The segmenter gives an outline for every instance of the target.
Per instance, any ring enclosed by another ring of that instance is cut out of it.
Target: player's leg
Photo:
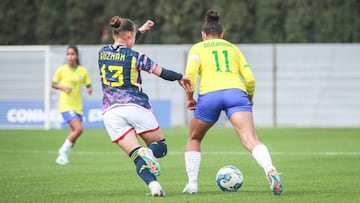
[[[56,163],[60,165],[66,165],[70,163],[69,158],[68,158],[73,147],[77,139],[79,138],[83,131],[82,119],[81,115],[77,114],[73,111],[63,112],[62,114],[65,121],[69,123],[70,131],[68,135],[63,144],[58,151],[59,154],[56,160]]]
[[[184,193],[194,194],[198,192],[198,176],[201,160],[201,142],[204,137],[206,133],[213,125],[213,123],[209,123],[198,119],[193,117],[190,123],[189,135],[186,146],[185,155],[184,153],[185,159],[185,166],[188,178],[188,181],[186,185],[183,190]]]
[[[68,140],[74,144],[75,144],[76,140],[79,138],[83,131],[83,125],[81,119],[78,117],[69,122],[69,125],[71,130],[67,138]]]
[[[161,130],[153,112],[149,110],[139,106],[132,106],[128,108],[131,109],[132,114],[127,116],[128,122],[129,120],[130,125],[134,127],[135,131],[144,141],[148,147],[144,148],[139,151],[139,155],[144,159],[149,166],[151,166],[150,170],[154,175],[159,176],[160,174],[160,166],[157,159],[163,157],[167,154],[167,145],[163,134]]]
[[[142,147],[139,141],[138,142],[137,134],[134,129],[129,123],[132,118],[132,114],[142,115],[134,109],[128,106],[120,106],[109,110],[103,114],[103,118],[104,124],[107,131],[112,141],[118,145],[134,162],[136,167],[136,171],[140,178],[149,186],[152,196],[166,196],[152,171],[153,165],[158,165],[157,160],[152,159],[150,161],[143,156],[143,151],[147,152],[149,148]]]
[[[201,142],[204,137],[206,133],[213,125],[218,119],[221,111],[222,106],[221,97],[221,92],[213,92],[203,95],[199,95],[193,117],[190,123],[188,139],[187,142],[184,157],[185,155],[185,166],[187,174],[188,180],[187,184],[183,190],[184,193],[194,194],[198,192],[198,176],[201,160]]]
[[[149,165],[143,157],[142,155],[141,157],[142,150],[146,150],[147,148],[142,147],[137,138],[137,136],[134,130],[131,130],[119,140],[117,142],[118,146],[123,149],[124,152],[129,155],[129,156],[134,162],[136,167],[136,171],[139,176],[148,186],[153,196],[165,196],[165,194],[162,189],[154,174],[149,169]]]
[[[159,127],[155,118],[153,115],[153,121],[156,121],[156,123],[157,127],[153,130],[149,130],[145,132],[143,132],[139,134],[142,138],[148,147],[148,148],[152,150],[153,153],[156,158],[160,158],[166,156],[167,152],[167,146],[165,138],[163,133]],[[155,123],[149,125],[149,128],[155,126]]]
[[[271,157],[269,152],[267,148],[258,138],[254,125],[252,112],[245,111],[239,111],[241,112],[236,112],[231,115],[229,119],[232,125],[235,129],[241,141],[244,146],[253,156],[259,165],[263,168],[270,185],[272,192],[277,195],[280,195],[282,191],[282,186],[280,178],[278,173],[275,167],[273,166]]]

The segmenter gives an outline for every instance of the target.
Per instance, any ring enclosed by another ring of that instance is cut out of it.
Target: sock
[[[165,139],[155,142],[151,143],[148,147],[149,148],[152,150],[155,157],[158,158],[164,157],[167,153],[167,145]]]
[[[198,180],[198,175],[200,166],[201,158],[201,152],[195,151],[189,151],[185,152],[185,165],[189,183],[193,183],[197,184]]]
[[[148,169],[148,167],[143,159],[138,155],[138,149],[139,151],[140,147],[138,147],[131,152],[129,156],[134,162],[136,166],[136,171],[140,178],[148,185],[149,185],[149,183],[153,181],[157,181],[156,177],[153,174],[152,175]]]
[[[67,139],[66,138],[63,144],[59,150],[59,152],[61,152],[69,154],[74,144],[75,143],[73,143]]]
[[[260,166],[264,169],[266,175],[271,168],[273,168],[272,161],[271,157],[267,148],[264,144],[258,144],[260,145],[256,145],[253,149],[252,154],[255,159]]]

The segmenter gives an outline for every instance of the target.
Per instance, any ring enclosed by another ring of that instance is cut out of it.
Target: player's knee
[[[151,143],[148,147],[152,150],[155,157],[158,158],[164,157],[167,153],[167,145],[165,139],[155,142]]]

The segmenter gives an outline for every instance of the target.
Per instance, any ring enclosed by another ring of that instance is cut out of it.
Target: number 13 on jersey
[[[123,67],[121,66],[117,66],[111,65],[107,67],[108,71],[106,71],[106,66],[104,63],[101,68],[101,79],[102,77],[103,84],[111,86],[116,87],[122,86],[124,84],[123,77]]]

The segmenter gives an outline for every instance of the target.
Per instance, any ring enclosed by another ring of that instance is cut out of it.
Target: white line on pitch
[[[272,154],[270,155],[289,156],[360,156],[360,152],[269,152]],[[55,154],[59,153],[56,151],[52,151],[30,150],[0,150],[0,154],[6,153],[23,154],[40,154],[44,153],[51,154]],[[121,150],[117,151],[111,151],[105,152],[97,151],[99,152],[89,151],[77,151],[76,149],[72,151],[72,154],[85,155],[115,155],[123,153]],[[203,156],[204,155],[247,155],[251,154],[249,152],[239,151],[202,151]],[[183,155],[185,151],[171,151],[171,150],[167,152],[170,155]]]

